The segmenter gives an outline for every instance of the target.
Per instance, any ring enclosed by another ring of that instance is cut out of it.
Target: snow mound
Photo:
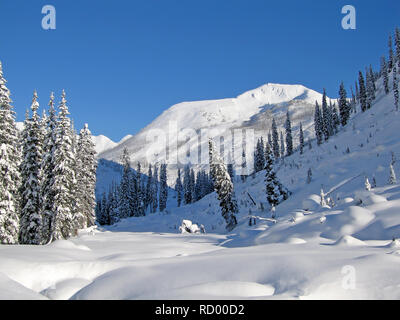
[[[365,246],[366,244],[366,243],[358,239],[348,235],[346,235],[337,240],[333,245],[340,246]]]
[[[379,195],[377,195],[370,191],[362,190],[364,191],[356,191],[355,194],[355,198],[356,202],[360,203],[366,206],[367,206],[379,203],[385,202],[388,200],[384,197]]]
[[[43,300],[47,298],[30,289],[11,279],[4,274],[0,272],[0,300],[38,300],[36,299]]]
[[[183,291],[190,295],[203,296],[227,297],[242,298],[261,297],[270,296],[274,295],[275,289],[272,285],[265,285],[257,283],[251,282],[229,281],[217,281],[215,282],[205,283],[184,288],[183,288],[178,291]]]
[[[396,249],[400,249],[400,240],[396,239],[394,240],[386,246],[387,248]]]
[[[91,251],[91,249],[84,245],[78,245],[73,242],[69,240],[56,240],[58,241],[53,242],[50,246],[54,248],[63,249],[68,249],[77,250],[75,249],[86,251]]]
[[[67,300],[73,296],[77,292],[84,287],[88,285],[91,281],[84,279],[76,278],[72,278],[74,279],[70,279],[62,281],[53,286],[49,287],[49,288],[42,291],[41,294],[53,300]]]
[[[362,230],[375,218],[375,214],[368,210],[364,208],[356,206],[350,206],[343,211],[343,213],[332,215],[327,216],[326,222],[327,226],[326,230],[321,234],[321,236],[333,239],[348,235],[352,235]]]
[[[314,211],[316,210],[320,207],[320,203],[321,199],[319,195],[313,194],[306,199],[302,201],[302,206],[303,210],[308,211]]]
[[[288,238],[285,242],[285,243],[290,244],[303,244],[307,242],[304,239],[292,237],[290,238]]]

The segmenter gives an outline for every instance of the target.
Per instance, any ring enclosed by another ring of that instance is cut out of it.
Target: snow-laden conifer
[[[225,165],[220,157],[216,152],[214,143],[211,138],[209,141],[209,155],[210,173],[212,177],[214,185],[214,188],[217,194],[221,209],[222,215],[226,222],[226,229],[229,231],[233,230],[237,224],[237,220],[235,216],[235,212],[237,211],[237,204],[235,203],[234,190],[233,184],[230,177],[228,173]]]
[[[293,141],[291,123],[289,111],[287,111],[285,126],[286,134],[286,152],[288,156],[291,156],[293,153]]]
[[[160,169],[160,193],[159,206],[160,212],[162,212],[166,209],[167,203],[168,194],[167,175],[167,165],[165,164],[161,164]]]
[[[95,156],[96,153],[94,144],[92,140],[92,136],[87,124],[85,124],[83,129],[80,132],[77,147],[77,184],[79,192],[77,193],[78,208],[77,208],[83,219],[79,224],[80,229],[92,226],[95,224],[95,215],[94,211],[95,207],[95,198],[96,176],[97,162]]]
[[[54,153],[54,176],[51,188],[54,193],[53,210],[55,216],[53,228],[53,239],[66,239],[76,234],[76,227],[74,221],[74,215],[76,211],[76,196],[75,192],[76,188],[76,160],[74,151],[74,134],[71,125],[65,92],[63,90],[59,111],[56,132],[56,147]]]
[[[289,192],[283,186],[278,179],[275,171],[274,164],[274,160],[273,155],[271,149],[267,146],[266,157],[266,168],[265,166],[266,174],[265,180],[266,186],[266,192],[267,200],[271,207],[274,207],[289,197]]]
[[[45,132],[43,147],[42,168],[42,186],[41,190],[42,204],[42,238],[45,243],[50,242],[54,229],[55,212],[53,210],[53,205],[55,194],[52,185],[54,181],[55,156],[56,142],[56,138],[57,118],[56,111],[54,107],[54,94],[51,93],[49,104],[48,116],[46,117]]]
[[[15,244],[18,242],[19,226],[19,187],[20,181],[19,168],[21,157],[18,140],[18,132],[15,121],[15,114],[11,105],[10,93],[6,85],[6,81],[3,76],[2,65],[0,61],[0,244]]]
[[[22,154],[23,156],[21,166],[21,210],[20,227],[19,242],[25,244],[38,245],[42,243],[42,220],[41,211],[42,207],[41,186],[42,176],[41,172],[42,152],[43,154],[42,145],[43,141],[40,118],[37,112],[39,106],[36,90],[33,95],[33,99],[31,105],[32,117],[25,120],[24,125],[24,141],[22,141]]]

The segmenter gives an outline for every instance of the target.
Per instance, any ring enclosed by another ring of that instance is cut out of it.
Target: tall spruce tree
[[[289,195],[289,193],[282,185],[277,178],[276,173],[274,167],[274,161],[272,152],[269,147],[267,147],[266,156],[266,168],[265,166],[266,174],[265,180],[266,186],[266,192],[267,200],[271,207],[273,208],[283,201],[287,199]]]
[[[396,60],[398,64],[398,69],[400,72],[400,30],[397,26],[396,28],[395,33],[395,38],[396,56]]]
[[[155,165],[154,170],[153,181],[152,192],[153,196],[153,200],[152,205],[151,212],[156,212],[158,207],[158,198],[159,180],[158,167],[159,166]]]
[[[349,104],[347,100],[347,93],[344,87],[344,83],[342,82],[340,86],[339,93],[339,109],[342,127],[343,125],[344,127],[347,123],[349,119],[350,115],[350,111]]]
[[[83,129],[80,132],[77,147],[77,184],[79,192],[77,193],[78,209],[83,219],[79,224],[80,229],[95,225],[95,197],[96,177],[97,163],[95,155],[96,155],[95,146],[92,140],[92,136],[87,124],[85,124]]]
[[[392,35],[389,35],[388,44],[389,53],[388,64],[388,71],[389,73],[392,69],[395,62],[393,48]]]
[[[335,102],[332,106],[332,103],[330,103],[331,112],[332,116],[332,123],[334,134],[336,134],[340,125],[340,119],[338,111]]]
[[[323,91],[322,106],[322,129],[325,140],[326,142],[333,133],[332,130],[332,117],[327,101],[326,89],[324,87]]]
[[[231,231],[237,226],[237,220],[235,216],[235,212],[237,211],[237,205],[235,202],[234,189],[233,184],[228,173],[225,165],[220,157],[216,152],[214,143],[211,138],[209,141],[209,153],[210,173],[212,177],[216,193],[217,193],[220,204],[222,215],[226,222],[226,230]]]
[[[264,144],[262,138],[260,139],[258,139],[255,152],[254,161],[255,172],[257,172],[262,171],[265,165],[264,148]]]
[[[359,75],[359,94],[360,98],[359,99],[361,107],[362,112],[365,112],[368,108],[367,99],[366,86],[365,88],[364,78],[362,73],[360,70]]]
[[[149,164],[148,174],[146,183],[145,196],[145,210],[147,211],[149,207],[152,202],[152,193],[153,175],[152,166],[153,165]]]
[[[389,79],[388,75],[389,71],[388,70],[388,66],[386,62],[386,60],[384,56],[382,56],[381,59],[381,74],[383,81],[385,92],[387,94],[389,94]]]
[[[319,105],[317,101],[316,101],[314,117],[314,121],[315,133],[318,146],[319,145],[322,143],[323,139],[323,128],[321,111]]]
[[[54,153],[54,178],[51,188],[54,193],[53,210],[55,217],[53,227],[53,239],[66,239],[75,234],[74,214],[76,211],[75,204],[75,187],[76,183],[75,170],[76,166],[73,142],[73,133],[69,116],[65,91],[63,91],[60,105],[56,131],[56,147]]]
[[[184,169],[183,189],[184,197],[184,202],[185,204],[189,204],[192,203],[192,199],[191,180],[190,169],[189,165],[186,165]]]
[[[15,121],[15,113],[11,104],[10,93],[6,85],[6,81],[3,76],[2,65],[0,61],[0,244],[15,244],[18,242],[19,226],[19,189],[20,179],[19,168],[21,157],[18,140],[18,132]]]
[[[396,111],[398,111],[399,105],[399,90],[398,85],[397,72],[397,68],[395,63],[393,66],[393,92],[394,96],[395,106]]]
[[[134,186],[135,206],[135,216],[145,216],[145,212],[144,193],[144,185],[142,180],[142,176],[141,163],[139,162],[138,161],[136,175],[136,181],[134,182]]]
[[[165,164],[161,164],[160,169],[160,197],[159,204],[160,212],[162,212],[166,209],[167,203],[168,194],[167,175],[167,165]]]
[[[180,207],[182,202],[182,193],[183,189],[181,175],[181,171],[182,170],[178,169],[178,176],[176,180],[175,188],[177,195],[177,206]]]
[[[279,140],[278,132],[276,123],[275,118],[273,118],[272,123],[272,142],[273,154],[275,158],[275,159],[279,159],[280,155]],[[284,154],[281,155],[284,156]]]
[[[299,142],[300,154],[303,154],[304,152],[304,136],[302,124],[300,121],[300,127]]]
[[[132,184],[133,182],[131,165],[130,164],[130,158],[129,153],[127,148],[124,148],[123,153],[121,159],[123,167],[123,172],[121,180],[120,187],[119,191],[120,191],[119,197],[120,205],[120,217],[125,218],[130,217],[134,215],[134,209],[133,188]]]
[[[33,99],[31,105],[32,117],[25,120],[24,125],[24,141],[22,141],[23,149],[23,157],[21,165],[21,210],[20,227],[19,242],[22,244],[38,245],[42,243],[42,220],[41,211],[42,207],[41,188],[41,177],[42,145],[43,141],[41,135],[41,122],[37,111],[39,106],[36,90],[33,95]]]
[[[287,112],[285,125],[286,135],[286,151],[288,156],[291,156],[293,153],[293,141],[291,123],[289,111],[289,109]]]
[[[54,94],[51,93],[49,104],[49,114],[47,118],[43,149],[42,170],[42,185],[41,194],[43,206],[42,209],[42,237],[44,242],[50,242],[54,229],[55,212],[53,210],[53,205],[55,194],[52,185],[54,181],[55,156],[56,144],[56,139],[57,117],[56,111],[54,107]]]

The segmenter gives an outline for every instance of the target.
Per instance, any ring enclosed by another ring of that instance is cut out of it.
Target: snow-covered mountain
[[[193,130],[198,133],[202,130],[207,129],[211,136],[224,136],[226,144],[231,143],[232,137],[229,130],[236,129],[254,129],[256,136],[266,136],[271,127],[273,117],[275,118],[279,129],[283,129],[287,109],[290,113],[295,142],[298,134],[298,126],[302,121],[306,139],[314,135],[313,120],[315,101],[322,101],[322,94],[301,85],[289,85],[268,83],[256,89],[244,93],[234,98],[179,103],[169,108],[137,134],[123,141],[115,147],[106,150],[97,157],[118,162],[124,148],[129,150],[132,163],[140,162],[146,167],[148,163],[161,163],[166,161],[166,157],[175,154],[180,159],[185,158],[188,146],[194,150],[201,148],[206,148],[207,139],[202,139],[196,136],[184,141],[179,140],[179,135],[188,130]],[[171,123],[177,125],[177,133],[166,137],[169,139],[178,139],[177,144],[168,145],[168,155],[164,154],[162,146],[148,141],[148,137],[154,131],[169,133]],[[175,180],[176,165],[168,165],[169,173],[168,177],[170,182]],[[235,142],[235,148],[241,148]]]

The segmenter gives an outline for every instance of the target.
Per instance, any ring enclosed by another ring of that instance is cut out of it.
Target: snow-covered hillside
[[[165,162],[167,157],[172,154],[177,155],[178,159],[184,159],[189,145],[192,150],[206,149],[207,139],[203,140],[197,135],[188,141],[179,139],[179,135],[189,129],[199,133],[201,129],[207,129],[211,136],[225,136],[225,142],[228,146],[232,140],[231,134],[227,134],[232,129],[240,128],[247,129],[254,129],[256,136],[266,135],[271,127],[272,118],[275,117],[279,129],[283,128],[287,110],[290,111],[293,129],[296,134],[300,122],[302,122],[306,138],[314,136],[314,129],[312,124],[315,105],[315,101],[321,101],[323,95],[300,85],[293,85],[273,84],[269,83],[258,88],[247,92],[235,98],[218,100],[185,102],[172,106],[137,134],[119,144],[119,145],[100,154],[98,157],[118,162],[124,148],[128,149],[131,157],[132,165],[140,161],[145,169],[149,162],[154,164]],[[173,139],[178,140],[177,145],[171,143],[168,150],[168,154],[164,154],[160,145],[147,140],[149,135],[153,131],[166,133],[169,143]],[[176,179],[176,163],[168,164],[168,179],[171,185]],[[176,135],[170,131],[170,123],[176,123],[177,129]],[[241,149],[240,141],[235,142],[235,148]],[[199,168],[195,164],[193,168]]]

